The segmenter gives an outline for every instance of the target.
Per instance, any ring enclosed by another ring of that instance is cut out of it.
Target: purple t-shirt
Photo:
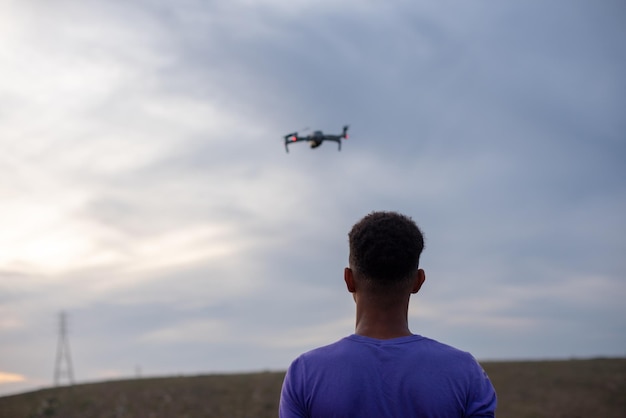
[[[302,354],[290,366],[284,380],[280,399],[279,418],[305,417],[310,418],[404,418],[415,417],[426,418],[495,417],[496,393],[485,372],[471,354],[418,335],[382,340],[355,335],[351,335],[334,343]]]

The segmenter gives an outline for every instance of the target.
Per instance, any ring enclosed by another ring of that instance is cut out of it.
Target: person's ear
[[[419,292],[420,289],[425,281],[426,278],[425,273],[423,269],[418,269],[411,292],[411,293],[415,294],[415,293]]]
[[[350,293],[354,293],[356,289],[355,288],[355,283],[353,271],[348,267],[347,266],[344,270],[344,279],[347,289]]]

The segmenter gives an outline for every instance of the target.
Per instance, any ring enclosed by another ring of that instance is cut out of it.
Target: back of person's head
[[[424,247],[424,240],[422,232],[411,218],[396,212],[379,211],[370,213],[356,223],[348,234],[350,251],[349,260],[351,269],[359,276],[375,284],[384,286],[410,279],[417,272],[420,255]]]

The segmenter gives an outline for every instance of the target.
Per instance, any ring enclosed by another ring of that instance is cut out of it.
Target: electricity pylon
[[[61,312],[59,316],[59,330],[56,361],[54,372],[54,385],[58,386],[62,377],[67,377],[70,385],[74,385],[74,379],[71,360],[69,342],[67,334],[66,317],[64,312]]]

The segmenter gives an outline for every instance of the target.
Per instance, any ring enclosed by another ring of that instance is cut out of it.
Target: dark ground
[[[277,417],[279,395],[284,372],[265,372],[263,373],[156,378],[105,382],[47,389],[0,398],[0,418],[39,418],[43,417],[76,418],[262,418]],[[498,393],[498,418],[573,418],[577,417],[626,418],[626,358],[616,359],[516,362],[482,362]]]

